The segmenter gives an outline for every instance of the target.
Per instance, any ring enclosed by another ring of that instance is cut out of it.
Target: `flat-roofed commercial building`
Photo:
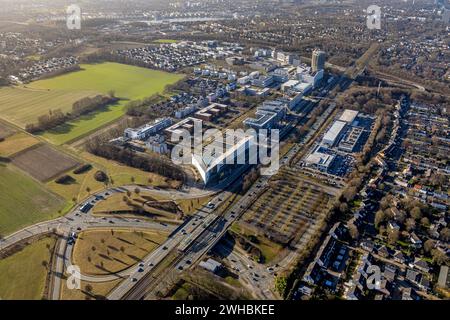
[[[358,116],[359,112],[354,110],[346,109],[340,118],[339,121],[347,122],[349,124],[353,123],[353,122],[356,118]]]
[[[347,124],[346,122],[340,121],[339,120],[334,122],[332,126],[327,132],[324,137],[322,141],[323,144],[328,146],[330,147],[334,145],[345,128]]]
[[[243,123],[248,127],[252,128],[256,130],[263,129],[269,129],[273,128],[286,116],[287,110],[286,103],[282,101],[267,101],[257,108],[257,112],[255,114],[255,118],[247,118]]]
[[[272,76],[259,76],[259,77],[252,80],[251,82],[253,86],[258,86],[256,87],[264,88],[268,87],[274,83],[274,77]]]
[[[237,136],[234,144],[229,145],[225,143],[223,148],[223,152],[219,152],[211,154],[205,151],[208,147],[206,145],[201,155],[193,153],[192,157],[192,165],[196,168],[206,186],[211,181],[220,179],[220,175],[227,169],[231,172],[237,166],[249,164],[247,153],[248,150],[257,143],[254,136],[243,136],[239,140]]]
[[[316,150],[311,154],[307,157],[305,161],[307,165],[315,167],[320,170],[323,171],[327,171],[328,169],[331,165],[335,158],[335,156],[333,155],[328,154],[320,152]]]
[[[133,128],[129,128],[125,129],[124,133],[124,137],[134,140],[141,140],[143,141],[147,139],[151,136],[168,127],[172,124],[172,120],[169,118],[162,118],[154,121],[154,122],[135,129]]]
[[[183,130],[187,130],[188,132],[193,133],[195,124],[196,122],[200,124],[202,123],[202,120],[190,117],[183,119],[183,120],[164,130],[164,132],[169,139],[173,134],[176,134],[181,135]]]
[[[284,92],[285,92],[290,89],[294,88],[296,85],[300,84],[300,81],[298,80],[288,80],[288,81],[282,84],[281,86],[281,90]]]
[[[199,266],[213,273],[215,273],[221,269],[222,268],[222,264],[221,264],[215,260],[214,260],[210,258],[206,261],[201,261],[199,264]]]
[[[360,127],[351,127],[351,130],[348,131],[340,143],[338,149],[342,151],[349,152],[351,152],[350,153],[354,151],[357,144],[363,133],[364,129]]]
[[[214,103],[200,110],[194,114],[194,117],[200,119],[204,121],[210,121],[217,117],[218,116],[224,113],[228,110],[228,106],[222,104]]]

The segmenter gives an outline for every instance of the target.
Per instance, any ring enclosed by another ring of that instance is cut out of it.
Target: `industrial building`
[[[151,136],[168,127],[172,124],[172,120],[169,118],[162,118],[160,119],[156,119],[153,123],[144,125],[144,126],[135,129],[133,128],[129,128],[125,129],[124,133],[124,137],[134,140],[139,140],[144,141]]]
[[[346,122],[340,121],[339,120],[334,122],[332,126],[327,132],[323,138],[322,143],[323,144],[327,146],[332,147],[336,142],[345,128],[347,124]]]

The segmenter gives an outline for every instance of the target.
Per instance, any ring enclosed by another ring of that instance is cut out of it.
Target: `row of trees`
[[[63,124],[68,121],[79,117],[82,115],[92,112],[118,100],[114,95],[114,91],[111,91],[108,96],[100,95],[93,97],[86,97],[79,100],[73,103],[71,112],[66,114],[60,109],[53,110],[49,110],[48,114],[43,115],[39,117],[37,123],[32,123],[25,126],[26,131],[30,133],[35,133],[43,131],[52,129],[58,126]]]
[[[173,180],[184,182],[185,178],[184,172],[179,168],[170,162],[160,157],[145,155],[141,155],[131,150],[105,143],[102,143],[100,139],[96,138],[92,138],[87,142],[86,147],[87,151],[95,155],[111,160],[115,160],[128,166],[140,169],[147,172],[153,172]]]
[[[165,108],[163,104],[164,97],[158,94],[140,100],[136,100],[129,102],[126,106],[126,111],[127,115],[135,117],[146,117],[149,119],[153,119],[161,117],[171,116],[173,111],[172,108]]]

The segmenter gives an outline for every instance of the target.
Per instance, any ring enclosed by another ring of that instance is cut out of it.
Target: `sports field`
[[[111,90],[115,91],[116,96],[122,99],[120,102],[103,110],[90,114],[45,133],[43,136],[55,144],[63,144],[77,139],[121,117],[125,111],[125,106],[128,101],[140,99],[158,93],[162,93],[167,85],[174,83],[181,79],[182,75],[169,73],[122,64],[108,63],[81,65],[82,70],[43,80],[33,82],[23,87],[10,87],[0,89],[0,116],[22,127],[28,123],[36,121],[38,117],[52,109],[61,109],[69,112],[73,103],[83,97],[98,94],[106,94]]]
[[[9,234],[31,224],[58,217],[58,211],[64,209],[66,202],[61,198],[50,192],[43,186],[21,172],[12,166],[8,165],[0,164],[0,234],[4,236]]]

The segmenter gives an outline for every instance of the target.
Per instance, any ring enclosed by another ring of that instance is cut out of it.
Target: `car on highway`
[[[167,250],[168,249],[166,245],[165,247],[164,245],[163,250]]]
[[[211,202],[210,201],[207,205],[207,208],[212,209],[216,208],[215,207],[215,204]]]
[[[142,273],[143,271],[144,273],[144,270],[141,266],[138,270],[138,272]]]
[[[131,282],[137,282],[137,278],[133,278],[135,277],[131,278]]]

